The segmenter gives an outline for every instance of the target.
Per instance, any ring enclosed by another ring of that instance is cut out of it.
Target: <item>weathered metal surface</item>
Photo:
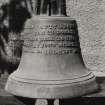
[[[22,41],[23,39],[24,41],[23,48],[23,52],[20,64],[17,70],[12,74],[10,76],[6,85],[6,90],[11,93],[18,96],[21,96],[33,98],[46,98],[50,99],[59,98],[64,98],[75,97],[79,96],[95,91],[97,88],[97,86],[94,75],[85,68],[84,64],[82,59],[80,46],[78,33],[78,29],[77,24],[75,20],[68,17],[66,17],[65,9],[64,4],[65,6],[65,0],[57,1],[53,0],[48,1],[42,0],[39,5],[39,2],[38,5],[42,7],[42,11],[40,11],[40,15],[38,16],[32,16],[32,18],[27,21],[25,25],[24,30],[21,34]],[[55,8],[56,7],[58,9],[57,13],[53,12],[52,12]],[[64,11],[62,11],[63,9],[64,7]],[[43,4],[45,3],[46,5]],[[53,4],[55,3],[56,5]]]
[[[21,62],[17,71],[12,74],[9,78],[9,81],[7,82],[6,89],[10,92],[16,95],[24,96],[34,98],[63,98],[80,96],[89,92],[89,93],[97,89],[97,84],[95,83],[95,79],[93,75],[89,72],[86,69],[83,63],[80,53],[80,49],[78,39],[78,35],[77,28],[75,20],[73,20],[67,17],[33,17],[33,18],[28,21],[27,20],[26,26],[22,35],[23,40],[24,38],[23,54],[21,60]],[[25,91],[24,89],[25,86]]]

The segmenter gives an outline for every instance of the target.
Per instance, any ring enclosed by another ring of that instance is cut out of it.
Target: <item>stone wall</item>
[[[86,66],[90,69],[93,70],[101,71],[105,71],[105,0],[67,0],[67,11],[69,16],[76,19],[78,24],[80,40],[82,51],[82,52]]]

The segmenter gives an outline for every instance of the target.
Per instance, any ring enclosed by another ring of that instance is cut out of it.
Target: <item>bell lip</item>
[[[17,76],[16,72],[19,70],[16,71],[10,75],[8,79],[20,82],[33,84],[36,83],[34,84],[47,85],[55,85],[68,84],[72,83],[70,84],[75,83],[76,83],[84,81],[90,80],[90,79],[95,77],[93,73],[91,72],[89,72],[83,75],[79,76],[76,78],[68,79],[70,78],[64,78],[56,80],[48,80],[40,79],[40,80],[36,78],[30,79],[32,78],[23,78],[20,76],[21,77]]]
[[[86,80],[75,83],[62,84],[58,85],[54,84],[56,85],[52,85],[48,84],[50,85],[38,84],[26,83],[14,80],[9,78],[5,87],[5,90],[14,95],[19,96],[31,98],[37,98],[52,99],[59,98],[57,99],[67,98],[71,98],[80,96],[87,95],[98,90],[99,88],[98,84],[96,82],[94,74],[93,77]]]

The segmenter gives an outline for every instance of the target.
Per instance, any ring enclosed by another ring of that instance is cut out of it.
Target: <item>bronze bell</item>
[[[87,94],[96,90],[98,86],[95,80],[95,76],[88,70],[86,68],[84,64],[82,59],[80,46],[78,33],[78,29],[76,21],[66,16],[66,5],[65,0],[36,0],[36,7],[35,12],[31,19],[27,20],[26,24],[25,25],[24,30],[21,34],[21,37],[24,42],[23,48],[23,52],[20,64],[17,70],[9,76],[6,86],[6,90],[14,95],[33,98],[45,98],[50,99],[59,98],[64,98],[75,97]]]

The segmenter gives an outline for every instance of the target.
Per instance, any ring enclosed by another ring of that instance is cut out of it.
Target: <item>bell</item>
[[[36,7],[36,12],[32,17],[31,19],[27,20],[27,21],[24,27],[24,31],[21,34],[21,39],[24,40],[22,56],[20,64],[17,70],[9,76],[5,89],[10,93],[17,96],[20,96],[32,98],[43,98],[50,99],[59,98],[59,99],[63,98],[67,98],[81,96],[92,92],[97,90],[98,86],[95,80],[95,76],[88,70],[86,68],[82,59],[80,46],[78,33],[78,29],[77,24],[75,20],[66,16],[66,5],[65,0],[41,0],[37,0],[36,2],[37,9]]]

